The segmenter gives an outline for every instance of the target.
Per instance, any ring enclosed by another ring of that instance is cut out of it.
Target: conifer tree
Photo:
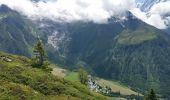
[[[149,91],[147,98],[146,96],[146,100],[158,100],[156,96],[156,94],[154,90],[152,89],[151,88],[150,93]]]
[[[80,67],[79,72],[79,79],[82,84],[87,85],[88,81],[88,74],[83,67]]]
[[[33,54],[34,52],[34,58],[32,60],[32,65],[35,67],[40,67],[44,66],[46,59],[47,58],[45,50],[43,45],[41,41],[38,41],[35,46],[34,49]]]

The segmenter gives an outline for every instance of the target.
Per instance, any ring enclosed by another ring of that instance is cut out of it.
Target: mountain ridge
[[[95,23],[91,22],[84,22],[80,21],[71,23],[58,23],[47,21],[47,23],[48,27],[42,28],[37,25],[35,25],[38,30],[43,33],[38,33],[40,38],[46,46],[50,60],[54,62],[64,66],[68,66],[67,68],[73,69],[79,67],[80,65],[85,66],[86,69],[94,75],[106,78],[117,80],[137,89],[144,92],[149,88],[153,88],[157,90],[162,95],[168,97],[170,88],[168,85],[169,81],[168,79],[170,76],[168,73],[170,72],[169,64],[170,56],[170,36],[162,31],[155,28],[147,24],[136,18],[131,14],[129,13],[128,19],[121,22],[117,21],[114,17],[110,19],[108,23],[100,24]],[[57,40],[61,38],[61,34],[65,33],[65,38],[69,39],[69,41],[65,41],[58,45],[60,49],[56,49],[50,44],[48,44],[48,37],[52,35],[53,33],[58,32],[59,34],[53,36],[55,44],[55,37]],[[18,53],[20,54],[29,56],[29,52],[28,47],[18,44],[19,48],[15,44],[8,47],[4,46],[2,48],[3,51],[19,54],[10,50],[15,47],[19,50],[15,51],[23,51],[23,53]],[[15,36],[18,40],[20,44],[22,38],[17,38],[17,36],[22,37],[23,34],[29,34],[31,38],[30,41],[28,38],[29,45],[32,46],[36,38],[28,32],[31,32],[30,30],[25,30],[25,32],[18,34],[16,32]],[[18,20],[23,17],[16,17],[12,17],[8,23],[2,23],[2,25],[13,25],[15,26],[7,26],[16,29],[15,24],[20,24],[22,20]],[[30,27],[35,27],[30,24],[29,25],[21,24],[21,26]],[[4,38],[7,39],[13,43],[9,36]],[[16,27],[21,31],[24,27]],[[28,50],[21,50],[26,47]],[[5,34],[8,33],[5,29]],[[4,29],[1,26],[0,29]],[[4,51],[3,49],[8,49]],[[25,54],[26,51],[28,54]]]
[[[5,5],[1,5],[0,10],[0,17],[1,15],[0,22],[0,33],[1,33],[0,37],[1,41],[0,46],[0,50],[16,54],[24,55],[28,56],[32,56],[30,54],[31,45],[32,47],[37,37],[36,32],[38,33],[38,31],[31,25],[31,21],[27,20],[29,19],[25,19],[17,12],[12,10],[6,6]]]

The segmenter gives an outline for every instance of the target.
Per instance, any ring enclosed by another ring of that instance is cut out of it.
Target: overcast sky
[[[88,21],[92,21],[96,23],[107,23],[107,19],[111,17],[112,16],[116,16],[122,19],[125,19],[124,14],[125,11],[130,11],[136,16],[147,23],[156,27],[160,29],[162,29],[166,28],[166,24],[170,22],[167,21],[170,21],[170,17],[162,17],[165,15],[170,14],[170,1],[164,2],[159,3],[153,6],[149,12],[141,12],[139,8],[136,8],[135,1],[133,0],[52,0],[44,2],[42,1],[36,2],[32,2],[29,0],[0,0],[0,4],[4,4],[28,17],[28,18],[36,20],[37,19],[46,18],[50,19],[54,21],[62,20],[63,21],[69,22],[77,20]]]

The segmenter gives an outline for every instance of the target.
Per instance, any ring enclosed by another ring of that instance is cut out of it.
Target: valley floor
[[[136,95],[143,96],[143,95],[134,91],[130,88],[126,86],[121,84],[121,83],[114,81],[104,79],[97,77],[95,77],[95,81],[100,85],[103,86],[107,86],[111,87],[112,91],[115,92],[120,92],[121,95]],[[65,69],[61,68],[56,65],[52,65],[53,69],[52,73],[57,76],[60,77],[64,78],[65,79],[70,81],[77,82],[79,81],[78,76],[78,72],[73,71],[69,71]]]

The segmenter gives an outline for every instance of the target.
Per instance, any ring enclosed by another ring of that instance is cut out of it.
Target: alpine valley
[[[120,18],[113,16],[109,18],[107,23],[96,23],[92,21],[81,21],[66,22],[58,21],[58,22],[48,19],[32,20],[5,5],[0,5],[0,51],[8,53],[17,55],[24,56],[31,58],[33,50],[34,45],[37,41],[37,40],[41,39],[46,49],[49,61],[54,64],[58,64],[61,67],[71,71],[75,70],[79,68],[79,66],[83,66],[91,75],[109,80],[116,81],[129,87],[133,90],[145,95],[149,89],[153,88],[161,98],[170,98],[170,38],[168,28],[165,32],[165,30],[158,29],[146,23],[139,19],[135,16],[129,11],[125,11],[126,19],[122,21]],[[160,2],[162,1],[146,0],[137,0],[138,7],[147,12],[150,7],[156,3]],[[98,97],[94,94],[89,94],[85,92],[85,95],[89,96],[89,98],[94,97],[94,98],[88,100],[93,100]],[[84,95],[82,97],[79,94],[74,96],[82,99]],[[78,88],[72,85],[71,85],[71,88]],[[64,81],[60,81],[62,86],[63,82]],[[84,91],[80,90],[83,95]],[[34,90],[37,88],[32,86]],[[33,1],[38,3],[38,0]],[[73,83],[68,83],[69,85]],[[38,95],[42,95],[41,93]]]

